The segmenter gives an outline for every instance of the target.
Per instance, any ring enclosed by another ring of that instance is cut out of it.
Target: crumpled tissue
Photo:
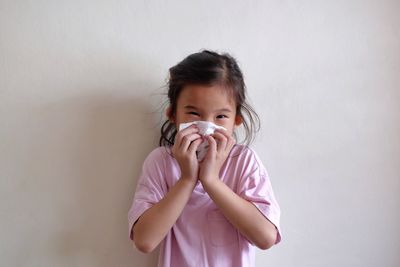
[[[215,130],[220,129],[227,130],[227,129],[221,126],[219,126],[211,122],[205,121],[192,121],[194,122],[185,123],[181,123],[179,126],[179,131],[180,131],[194,124],[196,124],[199,130],[199,134],[205,136],[213,134]],[[208,140],[204,140],[198,147],[196,151],[197,157],[200,162],[205,156],[208,150],[209,146]]]

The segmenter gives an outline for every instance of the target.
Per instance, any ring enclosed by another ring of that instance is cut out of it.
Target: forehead
[[[228,107],[235,107],[235,103],[231,90],[223,86],[219,85],[205,86],[207,85],[188,85],[183,88],[178,99],[178,105],[192,105],[198,107],[213,107],[215,108],[223,106]]]

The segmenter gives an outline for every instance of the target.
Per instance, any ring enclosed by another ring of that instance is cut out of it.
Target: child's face
[[[226,90],[225,88],[219,85],[208,86],[200,85],[187,85],[181,92],[178,98],[175,117],[169,115],[167,110],[167,115],[175,124],[179,129],[179,124],[194,121],[209,121],[214,123],[217,125],[225,127],[230,135],[233,133],[235,125],[241,125],[241,117],[236,115],[236,104],[234,100]]]

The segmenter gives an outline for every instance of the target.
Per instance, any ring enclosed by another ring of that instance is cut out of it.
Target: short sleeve
[[[136,189],[131,207],[128,213],[129,235],[130,239],[133,240],[132,232],[132,228],[134,224],[144,212],[158,202],[164,197],[167,192],[167,185],[166,180],[164,176],[165,171],[164,164],[164,154],[161,147],[152,151],[145,160],[143,164],[142,170],[137,183]]]
[[[239,195],[243,198],[254,204],[257,208],[270,222],[274,224],[277,229],[277,235],[276,239],[275,244],[279,243],[281,239],[280,218],[280,208],[278,203],[277,203],[267,171],[258,158],[254,151],[249,150],[254,154],[251,155],[249,163],[251,165],[244,174],[241,179],[239,187]]]

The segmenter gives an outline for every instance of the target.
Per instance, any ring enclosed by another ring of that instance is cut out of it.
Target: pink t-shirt
[[[199,267],[225,267],[254,266],[255,247],[231,225],[208,195],[203,189],[200,181],[195,188],[186,206],[174,225],[160,245],[159,267],[184,267],[188,266]],[[238,195],[254,204],[266,218],[272,222],[278,229],[276,243],[280,242],[281,236],[279,223],[280,217],[280,208],[275,198],[267,172],[257,155],[252,149],[242,145],[235,145],[231,151],[220,172],[220,179]],[[162,199],[173,185],[180,179],[180,169],[178,163],[173,157],[169,147],[158,147],[149,154],[144,163],[141,175],[138,181],[136,191],[133,202],[128,214],[129,228],[129,235],[132,240],[131,230],[134,224],[144,212]]]

